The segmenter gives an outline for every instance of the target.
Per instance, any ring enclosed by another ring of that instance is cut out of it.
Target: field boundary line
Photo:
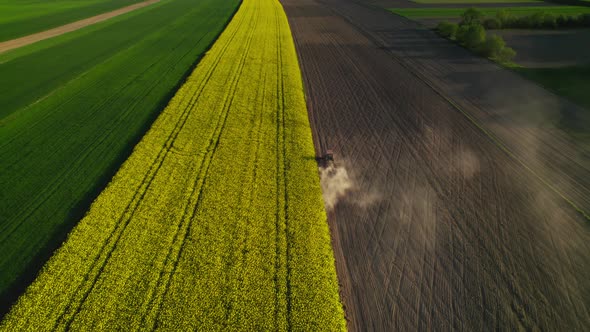
[[[75,31],[88,26],[96,24],[141,8],[160,2],[161,0],[148,0],[143,2],[131,5],[105,13],[97,15],[61,26],[40,32],[29,35],[6,41],[0,43],[0,54],[44,40],[62,35],[66,33]]]
[[[280,15],[277,10],[284,10],[279,2],[278,8],[275,8],[275,20],[277,32],[277,60],[277,95],[281,97],[277,101],[277,111],[276,109],[277,123],[276,151],[277,157],[277,215],[282,217],[284,221],[283,225],[284,229],[284,247],[285,288],[286,306],[285,311],[286,327],[288,331],[292,330],[293,323],[292,310],[292,260],[290,227],[288,207],[288,181],[287,170],[288,166],[286,140],[285,113],[286,108],[284,78],[283,63],[283,56],[281,32]],[[279,326],[277,320],[277,329]]]

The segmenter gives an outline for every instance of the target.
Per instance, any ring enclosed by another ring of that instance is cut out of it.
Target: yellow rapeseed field
[[[88,212],[1,323],[0,330],[20,331],[75,330],[233,330],[262,331],[266,330],[327,331],[345,330],[346,326],[338,292],[338,284],[314,155],[314,151],[296,53],[285,14],[278,0],[244,0],[237,14],[116,175]]]

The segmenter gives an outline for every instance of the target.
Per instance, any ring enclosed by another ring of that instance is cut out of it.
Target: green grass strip
[[[505,10],[509,13],[516,16],[523,16],[533,14],[539,12],[551,13],[557,15],[574,15],[590,13],[590,7],[570,6],[535,6],[533,7],[499,7],[477,8],[480,12],[487,16],[493,16],[500,10]],[[394,8],[388,9],[392,12],[408,18],[459,18],[461,15],[468,7],[463,8]]]
[[[581,142],[582,148],[590,154],[590,133],[586,128],[590,121],[590,88],[590,64],[566,67],[550,68],[539,68],[513,67],[512,69],[527,78],[538,83],[548,89],[561,96],[565,97],[583,107],[583,113],[576,113],[560,112],[560,119],[557,120],[559,127],[572,136],[576,141]]]
[[[82,220],[0,325],[0,330],[89,330],[156,330],[335,331],[345,330],[346,326],[339,295],[334,260],[322,197],[300,71],[287,19],[278,0],[245,0],[233,20],[166,108]]]
[[[566,97],[590,110],[590,94],[587,92],[590,91],[590,64],[566,67],[546,68],[535,68],[517,67],[513,69],[529,79],[533,80],[550,89],[558,94]]]

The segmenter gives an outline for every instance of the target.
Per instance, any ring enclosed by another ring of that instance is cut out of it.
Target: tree
[[[546,28],[554,29],[558,27],[557,20],[557,16],[556,16],[551,13],[548,13],[544,15],[543,22],[543,27]]]
[[[473,7],[468,9],[461,15],[462,19],[462,20],[459,25],[464,25],[479,24],[483,18],[484,17],[483,13],[482,13],[475,8],[474,9]]]
[[[440,35],[446,38],[453,39],[456,37],[457,29],[458,31],[458,25],[453,23],[447,22],[440,22],[437,27],[437,29]]]
[[[484,55],[491,58],[498,58],[505,47],[505,42],[502,37],[501,37],[497,35],[492,35],[491,37],[487,38],[484,49],[483,50]]]
[[[500,23],[503,27],[506,24],[510,23],[512,17],[511,16],[506,10],[502,9],[496,12],[496,18]]]
[[[590,14],[588,13],[584,14],[583,14],[578,17],[578,22],[580,26],[585,27],[590,27]]]
[[[480,24],[472,24],[470,25],[462,26],[459,30],[457,34],[457,39],[466,47],[470,49],[477,50],[482,46],[486,39],[486,33],[484,27]]]
[[[516,55],[516,53],[512,48],[508,47],[504,47],[500,53],[497,57],[497,61],[498,60],[502,62],[507,62],[512,60]]]
[[[496,18],[488,18],[484,20],[483,25],[486,29],[491,29],[489,30],[496,29],[501,29],[502,25],[500,21]]]

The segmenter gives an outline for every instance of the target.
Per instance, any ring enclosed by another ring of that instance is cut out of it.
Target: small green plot
[[[587,129],[587,124],[590,123],[590,96],[587,91],[590,91],[590,64],[573,66],[556,68],[537,68],[517,67],[512,69],[524,76],[524,77],[537,83],[559,95],[566,98],[582,107],[582,112],[569,112],[566,110],[560,110],[558,122],[560,128],[566,132],[578,143],[584,153],[590,154],[590,133]]]
[[[534,68],[518,67],[513,69],[524,76],[539,83],[560,95],[564,96],[580,105],[590,109],[590,94],[587,93],[590,91],[590,64],[577,66],[553,68]],[[590,110],[586,118],[590,121]]]

